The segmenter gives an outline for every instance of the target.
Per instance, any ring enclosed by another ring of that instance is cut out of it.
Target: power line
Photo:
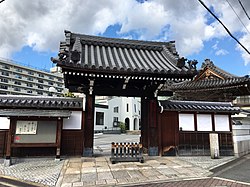
[[[239,16],[233,7],[229,2],[230,1],[226,0],[229,5],[237,17],[238,19],[244,27],[248,33],[249,35],[250,33],[245,24],[244,24]]]
[[[1,3],[6,0],[0,0],[0,4]]]
[[[242,8],[249,20],[250,20],[250,18],[243,5],[240,0],[238,0],[238,1]]]
[[[246,47],[242,44],[241,43],[238,39],[233,36],[229,30],[221,21],[208,7],[204,4],[202,0],[197,0],[201,3],[199,4],[202,4],[205,9],[207,9],[208,12],[221,24],[226,31],[239,45],[250,55],[250,53]]]

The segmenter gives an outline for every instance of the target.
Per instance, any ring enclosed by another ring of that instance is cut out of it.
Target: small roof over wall
[[[81,109],[83,105],[83,103],[82,98],[72,98],[58,97],[54,97],[34,96],[30,96],[10,95],[0,95],[0,108],[32,108],[51,109]]]
[[[196,112],[215,113],[231,113],[233,114],[241,112],[239,107],[235,107],[229,102],[216,102],[196,101],[183,101],[171,100],[167,100],[165,101],[159,101],[160,105],[161,106],[163,110],[169,111],[188,112]]]
[[[54,97],[32,96],[9,95],[0,95],[0,116],[8,116],[6,117],[15,116],[19,117],[22,116],[45,117],[45,116],[50,117],[68,117],[72,114],[71,113],[70,111],[75,110],[83,110],[83,99],[81,98],[74,98]]]

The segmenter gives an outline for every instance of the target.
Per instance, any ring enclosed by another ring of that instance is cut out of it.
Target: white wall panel
[[[212,119],[210,114],[197,114],[197,130],[200,131],[212,131]]]
[[[0,117],[0,129],[9,129],[10,124],[10,120],[6,117]]]
[[[182,131],[192,131],[196,130],[194,128],[194,114],[179,114],[179,129],[182,128]]]
[[[230,131],[229,120],[229,116],[227,115],[216,115],[214,116],[215,120],[215,131]]]
[[[82,115],[82,111],[72,111],[72,113],[69,119],[65,118],[63,120],[63,129],[74,129],[79,130],[81,129]]]

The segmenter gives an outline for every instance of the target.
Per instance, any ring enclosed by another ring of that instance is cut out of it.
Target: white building
[[[97,99],[95,110],[95,120],[94,122],[95,126],[94,128],[96,132],[106,130],[110,130],[114,129],[118,127],[118,122],[124,122],[126,126],[126,130],[139,130],[140,128],[140,121],[141,107],[140,98],[130,97],[116,97],[109,99],[107,97],[106,104],[103,104],[104,102],[102,97],[102,102],[101,102]]]
[[[37,69],[33,67],[29,67],[10,60],[0,58],[0,94],[9,95],[30,95],[53,96],[62,96],[63,91],[65,88],[63,78],[63,74],[59,72],[57,67],[51,68],[51,72]]]

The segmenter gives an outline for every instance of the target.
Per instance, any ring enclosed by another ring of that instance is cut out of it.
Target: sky
[[[177,51],[181,57],[185,57],[189,60],[198,60],[198,69],[207,58],[213,61],[215,65],[229,72],[238,76],[250,75],[250,55],[232,39],[218,21],[213,18],[204,7],[196,0],[80,0],[5,0],[0,5],[0,58],[4,59],[8,59],[21,64],[48,70],[55,65],[50,61],[50,57],[56,57],[59,50],[59,43],[64,40],[64,30],[68,30],[72,32],[99,36],[130,39],[167,42],[175,40]],[[233,0],[202,0],[224,24],[235,37],[250,51],[250,21],[240,5],[239,1]],[[246,11],[250,15],[250,0],[240,0]]]

